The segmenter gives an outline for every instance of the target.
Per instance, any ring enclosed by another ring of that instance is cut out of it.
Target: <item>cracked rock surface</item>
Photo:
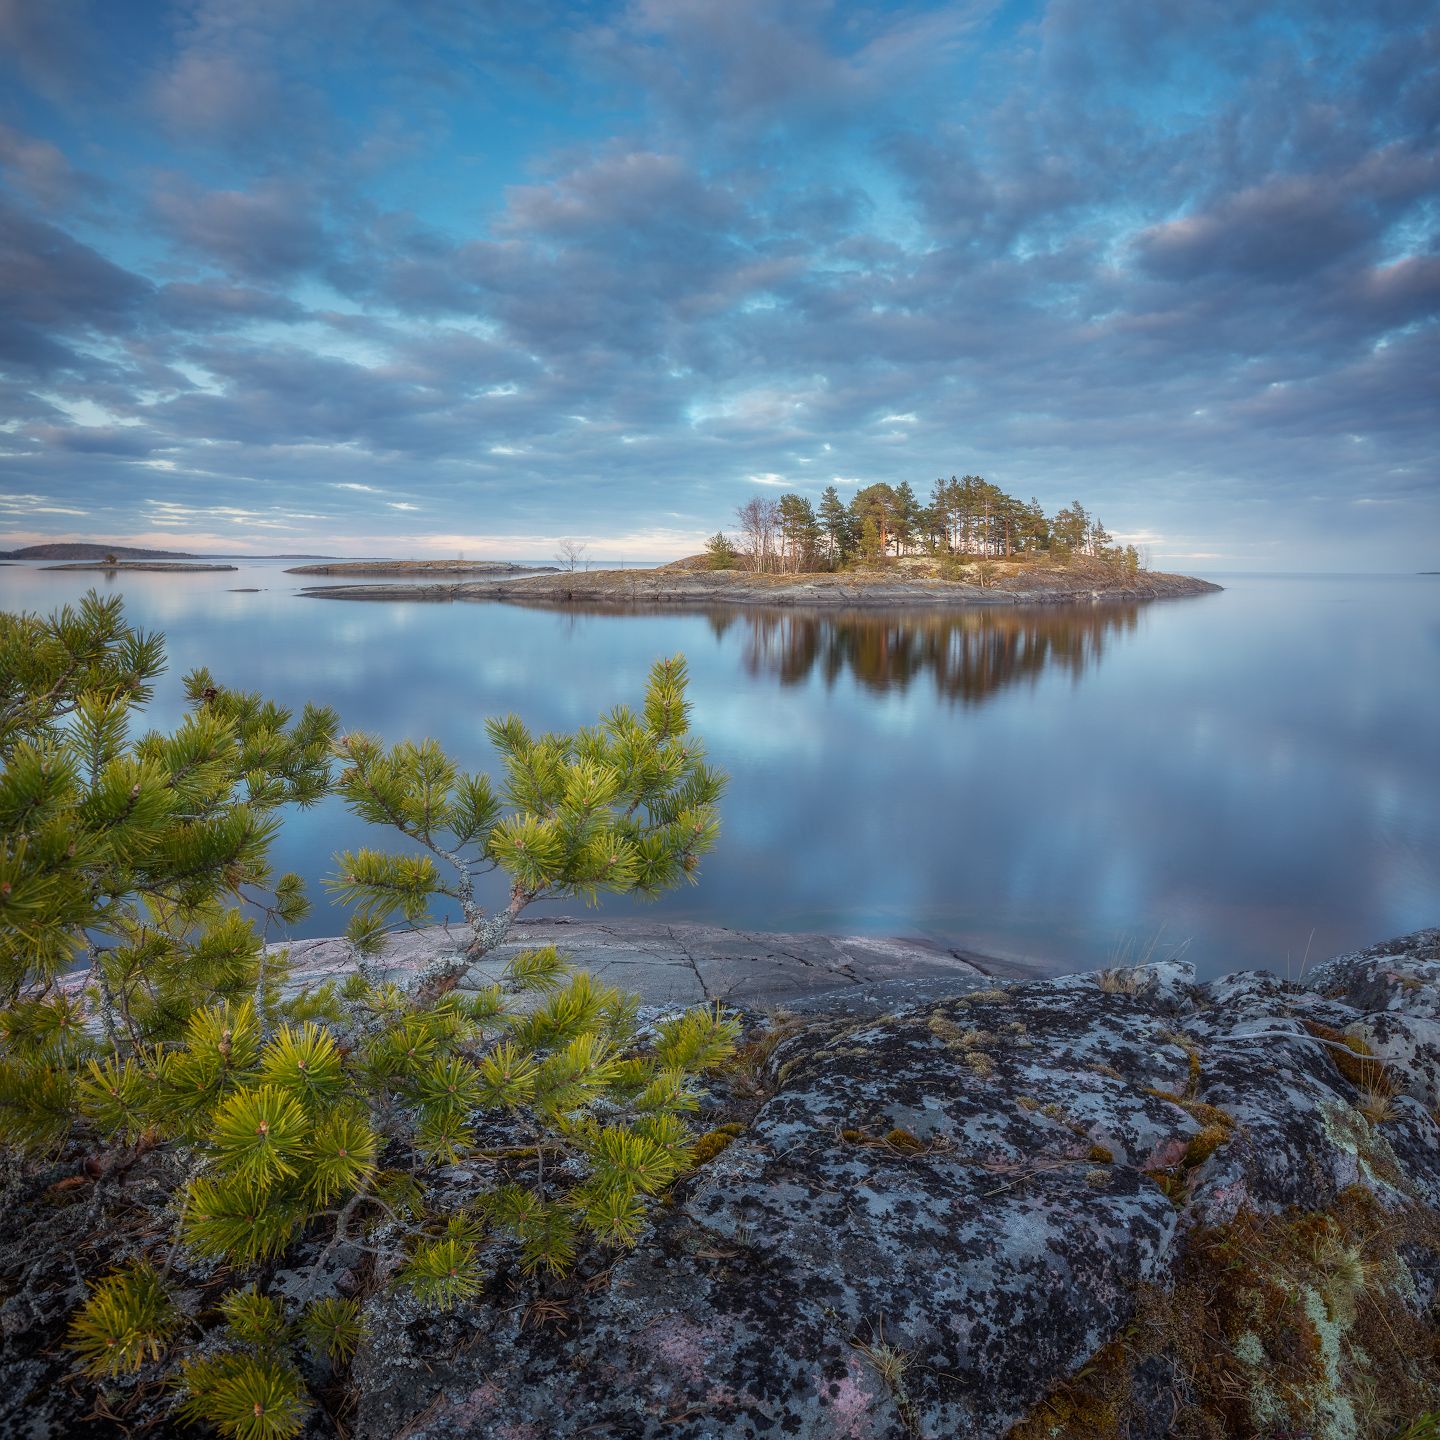
[[[516,952],[554,944],[573,965],[654,1005],[684,1006],[719,1001],[761,1010],[843,990],[867,991],[896,982],[937,982],[941,994],[971,984],[982,987],[997,962],[985,961],[985,971],[965,955],[916,940],[745,931],[704,924],[582,918],[519,919],[504,942],[473,967],[461,988],[481,988],[495,981]],[[370,967],[379,976],[399,979],[462,947],[462,930],[436,926],[389,937],[381,959]],[[332,976],[342,978],[354,967],[348,947],[340,939],[291,941],[292,984],[314,984]]]

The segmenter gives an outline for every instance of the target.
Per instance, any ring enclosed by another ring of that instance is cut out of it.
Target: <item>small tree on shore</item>
[[[723,532],[717,532],[706,541],[705,549],[709,568],[713,570],[727,570],[737,568],[741,558],[740,553],[728,535]]]
[[[375,825],[393,828],[425,852],[420,855],[364,849],[338,856],[339,874],[329,887],[354,913],[346,933],[360,954],[374,953],[393,924],[415,926],[429,920],[432,901],[449,901],[459,908],[467,930],[466,941],[422,978],[419,994],[432,999],[454,986],[473,963],[505,939],[515,918],[538,898],[580,897],[593,904],[602,892],[653,895],[695,877],[699,857],[714,843],[723,777],[704,763],[704,749],[689,731],[685,663],[678,657],[654,665],[641,714],[617,706],[597,727],[565,735],[533,736],[516,715],[486,722],[487,733],[501,760],[504,779],[498,791],[486,775],[461,771],[433,740],[386,748],[368,735],[343,735],[336,750],[344,763],[337,787],[355,813]],[[477,900],[477,880],[497,868],[509,876],[508,902],[492,915]]]

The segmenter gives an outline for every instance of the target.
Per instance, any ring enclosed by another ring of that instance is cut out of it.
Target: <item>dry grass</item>
[[[852,1338],[852,1347],[870,1366],[889,1392],[909,1435],[919,1437],[921,1433],[918,1416],[906,1388],[906,1376],[915,1361],[912,1354],[885,1341],[883,1334],[883,1326],[877,1325],[872,1338]]]

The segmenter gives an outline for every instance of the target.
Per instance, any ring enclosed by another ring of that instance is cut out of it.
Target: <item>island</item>
[[[157,549],[130,547],[99,542],[51,542],[34,545],[8,552],[0,552],[0,558],[11,560],[61,560],[70,561],[93,560],[195,560],[200,558],[188,552],[174,552]]]
[[[219,572],[236,571],[238,567],[231,564],[204,562],[181,563],[166,561],[103,559],[67,562],[43,567],[49,571],[117,571],[134,572],[141,571],[163,573]]]
[[[536,566],[497,561],[435,560],[397,560],[377,559],[332,562],[294,567],[286,570],[286,574],[337,576],[428,576],[455,575],[502,578],[516,575],[557,573],[554,566]]]
[[[1189,576],[1129,569],[1086,557],[1073,557],[1065,564],[1022,559],[989,562],[988,567],[951,567],[920,557],[907,557],[886,566],[866,566],[827,572],[770,573],[750,570],[701,568],[700,556],[652,569],[616,569],[493,576],[455,583],[363,584],[306,587],[301,593],[307,598],[376,601],[498,601],[553,605],[579,604],[630,607],[735,605],[852,608],[952,605],[1023,605],[1154,599],[1217,592],[1221,586]]]
[[[495,600],[567,605],[576,603],[625,606],[728,605],[859,607],[1073,603],[1161,598],[1218,591],[1221,587],[1192,577],[1149,571],[1134,544],[1122,544],[1077,499],[1049,516],[1037,500],[1022,501],[978,474],[935,480],[927,503],[920,500],[909,482],[870,484],[843,502],[833,484],[825,488],[816,506],[805,496],[789,492],[775,499],[753,496],[735,508],[736,533],[716,532],[702,553],[654,568],[536,570],[475,561],[461,583],[434,583],[454,562],[366,562],[298,568],[286,573],[406,577],[424,583],[309,587],[302,593],[311,598],[362,600]]]

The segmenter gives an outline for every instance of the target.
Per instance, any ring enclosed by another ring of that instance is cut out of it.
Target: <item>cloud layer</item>
[[[0,520],[13,540],[80,534],[265,549],[421,553],[464,545],[540,554],[558,534],[587,535],[598,553],[677,554],[720,526],[756,484],[805,490],[978,471],[1053,508],[1077,495],[1161,562],[1243,568],[1431,568],[1440,527],[1436,402],[1440,363],[1440,22],[1424,0],[1243,4],[1240,0],[860,5],[747,0],[642,0],[620,5],[363,0],[335,9],[285,0],[191,0],[177,5],[0,2]]]

